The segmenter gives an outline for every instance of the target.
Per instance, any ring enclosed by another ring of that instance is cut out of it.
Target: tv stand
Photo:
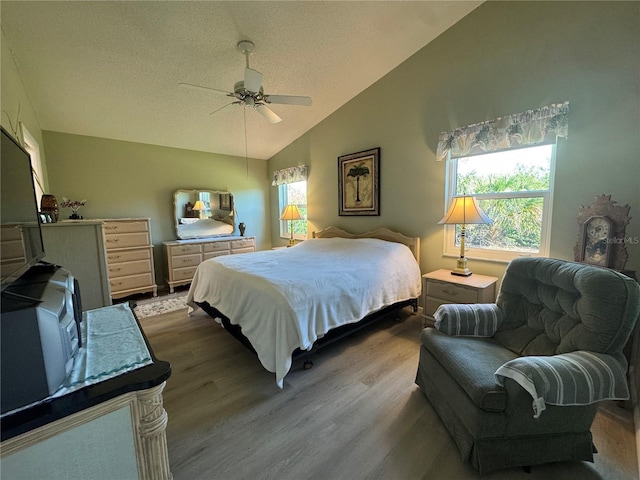
[[[126,323],[139,331],[151,359],[151,363],[86,386],[65,395],[50,398],[38,404],[1,416],[2,440],[0,447],[3,478],[40,478],[45,470],[47,480],[60,480],[77,477],[80,471],[88,478],[95,480],[110,480],[114,478],[138,478],[142,480],[170,480],[172,476],[170,471],[165,432],[169,417],[163,407],[162,392],[171,373],[170,363],[156,359],[150,346],[131,310],[121,305],[87,311],[82,325],[85,329],[108,320],[104,313],[109,313],[108,319]],[[110,348],[113,342],[102,340],[103,345],[97,344],[104,336],[98,334],[88,346],[94,345],[96,351]]]

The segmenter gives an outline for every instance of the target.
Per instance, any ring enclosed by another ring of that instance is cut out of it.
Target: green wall
[[[0,98],[1,112],[1,126],[20,142],[23,136],[19,126],[20,122],[25,125],[27,129],[34,137],[40,146],[41,161],[43,168],[43,186],[47,188],[46,153],[43,148],[42,133],[37,116],[33,109],[28,94],[24,89],[22,79],[13,58],[12,53],[2,31],[0,29],[0,79],[1,93]]]
[[[86,218],[113,218],[142,217],[151,219],[152,239],[155,246],[154,255],[157,284],[165,287],[163,241],[175,240],[173,195],[176,189],[194,189],[199,188],[227,190],[233,193],[239,222],[247,224],[246,236],[256,236],[257,249],[270,248],[270,226],[267,219],[268,195],[267,162],[249,158],[249,177],[244,158],[130,142],[44,131],[44,146],[47,152],[50,190],[60,202],[63,197],[77,200],[86,199],[87,203],[79,212]],[[71,213],[69,209],[60,209],[63,218]]]
[[[627,229],[627,236],[640,238],[640,28],[640,4],[636,2],[487,2],[303,136],[270,159],[269,171],[300,164],[309,164],[308,195],[309,231],[332,224],[359,233],[384,225],[422,238],[422,272],[455,266],[455,258],[443,257],[443,227],[436,224],[444,213],[445,162],[434,161],[439,132],[566,100],[570,101],[569,138],[558,142],[551,245],[551,256],[571,260],[578,233],[576,215],[580,206],[590,204],[596,195],[605,193],[621,204],[630,204],[633,219]],[[380,146],[381,150],[381,215],[377,217],[338,217],[337,156]],[[501,276],[506,264],[470,260],[470,268],[479,273]],[[277,189],[271,186],[271,227],[273,244],[285,242],[278,236]],[[640,245],[629,243],[627,268],[640,270]]]

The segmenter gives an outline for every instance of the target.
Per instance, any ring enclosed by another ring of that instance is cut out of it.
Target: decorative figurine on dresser
[[[217,190],[177,190],[174,195],[174,216],[178,241],[163,242],[165,250],[167,283],[172,294],[176,286],[189,284],[192,280],[197,266],[203,261],[217,256],[255,252],[255,237],[244,236],[236,234],[235,213],[233,196],[230,192]],[[182,216],[190,211],[197,211],[197,216]]]

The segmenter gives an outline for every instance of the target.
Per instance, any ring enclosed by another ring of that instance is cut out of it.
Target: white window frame
[[[278,219],[288,204],[288,184],[282,184],[278,186],[279,209]],[[286,239],[290,239],[289,224],[290,222],[287,220],[279,220],[280,228],[280,238]],[[306,240],[308,235],[298,234],[294,233],[293,238],[296,240]],[[297,183],[305,182],[305,192],[307,180],[303,180]],[[307,222],[307,218],[303,218],[305,219],[299,221]],[[304,206],[307,207],[306,203]]]
[[[550,144],[552,149],[551,153],[549,179],[549,190],[507,193],[473,194],[478,200],[506,198],[543,198],[543,207],[541,229],[540,248],[537,253],[475,248],[465,244],[465,258],[507,263],[517,257],[549,257],[550,247],[553,201],[553,196],[555,180],[556,150],[556,143]],[[452,158],[449,156],[446,161],[445,208],[445,213],[452,200],[456,190],[457,170],[457,157]],[[449,257],[460,257],[460,246],[455,244],[455,225],[444,225],[444,240],[443,255]],[[530,148],[543,145],[538,144],[521,148]],[[477,155],[466,155],[458,158],[472,157]],[[509,149],[515,151],[519,149]]]
[[[44,181],[42,163],[40,151],[40,147],[34,136],[29,132],[25,125],[21,122],[20,126],[24,148],[29,153],[31,161],[32,174],[34,178],[35,191],[38,208],[40,211],[42,195],[45,193],[44,188]]]

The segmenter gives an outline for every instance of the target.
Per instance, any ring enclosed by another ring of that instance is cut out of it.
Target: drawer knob
[[[455,296],[458,295],[458,292],[449,290],[448,289],[444,289],[443,292],[449,295]]]
[[[114,267],[110,268],[110,271],[115,272],[117,272],[121,270],[121,268],[117,267],[119,268],[115,268]]]
[[[120,255],[112,255],[108,257],[110,261],[111,260],[116,260],[120,258]]]

